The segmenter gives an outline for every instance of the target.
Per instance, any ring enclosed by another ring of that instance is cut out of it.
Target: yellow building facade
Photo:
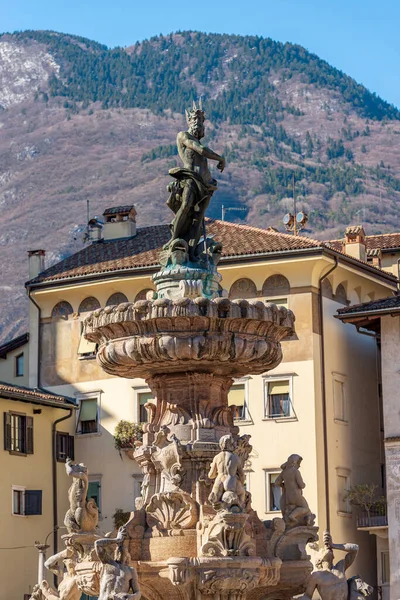
[[[66,398],[40,390],[33,390],[9,384],[0,383],[0,407],[3,423],[0,445],[0,499],[1,546],[0,551],[0,577],[1,583],[0,598],[18,600],[30,594],[38,579],[39,552],[34,543],[48,544],[50,553],[54,548],[54,524],[62,525],[63,517],[68,507],[67,493],[68,483],[65,472],[66,451],[72,449],[71,423],[76,409],[73,403]],[[60,530],[56,535],[59,541],[59,535],[66,532]]]
[[[357,247],[351,255],[307,238],[210,220],[207,228],[224,246],[224,254],[219,266],[224,290],[232,298],[261,299],[287,305],[296,315],[296,335],[283,343],[283,361],[275,370],[261,375],[235,381],[229,401],[236,406],[237,423],[242,433],[250,433],[253,449],[246,467],[247,487],[252,494],[253,505],[262,519],[271,519],[278,514],[279,499],[273,483],[282,463],[294,452],[303,456],[302,473],[306,484],[305,495],[321,529],[329,528],[335,542],[358,542],[362,549],[354,567],[372,584],[375,570],[375,541],[358,532],[351,507],[344,499],[346,489],[356,483],[375,483],[382,487],[381,473],[384,459],[376,394],[378,384],[375,342],[338,322],[334,317],[339,307],[389,296],[396,290],[396,278],[360,259]],[[108,228],[107,240],[96,241],[79,253],[44,271],[27,284],[32,299],[29,352],[30,386],[38,384],[53,392],[75,398],[79,406],[75,426],[76,459],[89,467],[92,491],[99,503],[101,514],[100,527],[105,531],[112,530],[115,509],[132,510],[140,489],[142,476],[136,462],[114,448],[114,430],[121,419],[139,423],[146,419],[145,405],[151,395],[144,380],[115,378],[104,373],[95,361],[95,347],[82,339],[82,322],[89,312],[97,308],[145,298],[148,291],[153,289],[152,276],[158,269],[157,253],[168,237],[167,226],[132,229],[128,238]]]

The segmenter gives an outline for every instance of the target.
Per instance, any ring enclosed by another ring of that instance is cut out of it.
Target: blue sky
[[[190,29],[211,32],[260,35],[284,42],[288,41],[300,44],[345,72],[388,101],[400,107],[400,0],[218,0],[116,0],[112,2],[100,0],[1,0],[0,31],[11,31],[28,29],[49,29],[80,35],[111,46],[125,46],[158,34]]]

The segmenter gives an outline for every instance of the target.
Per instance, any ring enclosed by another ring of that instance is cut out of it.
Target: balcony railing
[[[365,511],[361,512],[357,517],[357,526],[360,528],[364,528],[383,527],[388,525],[387,514],[387,506],[383,506],[378,509],[375,508],[370,510],[369,513]]]

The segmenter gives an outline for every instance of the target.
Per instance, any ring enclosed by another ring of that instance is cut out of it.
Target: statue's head
[[[281,464],[281,469],[284,469],[288,467],[295,467],[299,468],[302,461],[303,460],[301,456],[297,454],[293,454],[288,457],[288,458],[286,462],[282,465]]]
[[[226,451],[233,452],[235,448],[235,444],[232,435],[228,434],[229,435],[222,436],[219,441],[219,445],[222,451]]]
[[[189,111],[185,110],[188,127],[188,132],[193,135],[198,139],[204,138],[204,128],[205,114],[202,108],[202,104],[200,99],[199,106],[198,108],[195,102],[193,102],[193,108]]]
[[[351,578],[347,580],[349,591],[349,598],[354,596],[355,597],[366,597],[370,596],[373,592],[373,587],[364,582],[360,575],[356,575]],[[352,594],[353,591],[353,596]]]

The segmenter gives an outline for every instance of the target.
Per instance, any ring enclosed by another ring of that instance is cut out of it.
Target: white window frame
[[[12,496],[11,500],[12,504],[11,511],[12,516],[18,517],[22,517],[26,518],[25,511],[25,495],[26,487],[17,485],[12,485]],[[14,491],[22,492],[22,513],[15,513],[14,510]]]
[[[281,473],[281,469],[277,467],[272,468],[264,468],[264,477],[265,481],[264,485],[265,491],[265,512],[270,514],[274,514],[278,516],[282,514],[280,510],[273,510],[270,501],[270,499],[272,492],[270,481],[270,475],[278,475]]]
[[[82,337],[83,337],[84,333],[84,321],[87,316],[87,311],[80,316],[79,323],[80,331],[77,353],[78,360],[92,360],[96,358],[96,354],[97,350],[96,349],[98,344],[95,344],[95,349],[90,353],[79,353],[79,349]]]
[[[132,388],[134,393],[134,401],[136,418],[135,421],[138,424],[142,423],[140,420],[140,397],[139,399],[140,394],[147,393],[153,394],[152,390],[147,386],[138,386]]]
[[[296,419],[296,415],[294,410],[293,393],[293,382],[294,374],[292,373],[290,374],[285,374],[269,375],[263,376],[263,388],[264,410],[264,415],[263,420],[270,421],[284,421]],[[268,415],[268,384],[274,382],[278,382],[281,381],[289,381],[289,402],[290,412],[288,416],[278,416]]]
[[[280,295],[275,295],[273,296],[263,296],[256,299],[266,302],[268,302],[275,305],[278,300],[279,302],[278,306],[284,306],[284,307],[289,309],[289,300],[290,296]]]
[[[99,515],[99,520],[103,520],[102,513],[102,474],[93,474],[88,476],[88,483],[98,483],[99,485],[99,501],[97,507],[98,505]]]
[[[141,489],[144,478],[144,474],[134,474],[132,475],[133,481],[133,503],[134,505],[136,499],[141,497]]]
[[[244,402],[244,417],[239,419],[234,418],[234,422],[238,424],[242,424],[251,422],[251,419],[249,409],[249,382],[250,376],[245,376],[247,377],[243,377],[235,379],[230,389],[231,389],[236,385],[240,385],[244,384],[244,393],[245,397]]]
[[[340,424],[348,424],[348,413],[347,390],[347,376],[341,373],[336,372],[332,372],[332,398],[333,410],[334,422]],[[343,419],[338,415],[336,409],[337,405],[335,393],[335,381],[342,384],[343,395],[342,399]]]
[[[346,500],[346,510],[342,510],[339,498],[340,491],[339,482],[339,478],[346,478],[345,489],[350,489],[351,485],[351,470],[347,468],[337,467],[336,470],[336,477],[337,499],[337,513],[339,516],[352,517],[352,508],[349,500]]]
[[[76,412],[76,418],[75,435],[81,437],[86,437],[97,436],[101,435],[101,398],[102,390],[97,390],[90,392],[80,392],[75,394],[77,400],[79,404],[79,408]],[[79,418],[81,410],[81,404],[82,400],[87,400],[90,399],[97,399],[97,431],[95,432],[81,433],[83,432],[78,431],[79,423]]]

